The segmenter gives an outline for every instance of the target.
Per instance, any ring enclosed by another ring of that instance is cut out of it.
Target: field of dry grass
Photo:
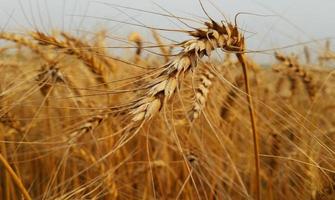
[[[114,53],[108,41],[110,32],[106,30],[97,31],[92,38],[59,30],[48,32],[29,30],[25,33],[0,32],[0,39],[4,41],[0,49],[0,199],[186,199],[213,199],[324,200],[335,199],[335,80],[330,63],[335,57],[328,43],[317,61],[311,62],[309,50],[305,46],[305,55],[295,55],[277,51],[272,53],[276,61],[268,66],[262,66],[253,59],[246,46],[247,42],[237,24],[230,23],[217,23],[209,19],[199,27],[183,32],[189,39],[172,44],[152,29],[152,38],[147,38],[135,32],[120,40],[130,47],[117,48],[125,53],[121,55]]]

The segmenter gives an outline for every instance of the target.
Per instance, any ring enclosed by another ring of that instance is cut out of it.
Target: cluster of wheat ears
[[[335,57],[328,42],[324,50],[320,50],[319,63],[311,63],[309,49],[305,47],[305,62],[300,61],[297,55],[288,55],[278,52],[274,53],[275,63],[263,67],[250,58],[243,32],[236,23],[217,22],[209,17],[200,27],[180,31],[190,39],[169,44],[154,28],[146,27],[152,32],[153,42],[134,32],[127,38],[116,38],[129,47],[112,47],[106,42],[112,38],[106,30],[99,31],[89,38],[63,31],[44,32],[35,30],[22,34],[0,31],[0,39],[4,40],[0,52],[0,199],[211,199],[289,199],[335,199],[335,120],[334,109],[335,81],[330,64]],[[189,20],[171,15],[164,15],[183,22]],[[119,56],[110,51],[115,48],[124,52]]]

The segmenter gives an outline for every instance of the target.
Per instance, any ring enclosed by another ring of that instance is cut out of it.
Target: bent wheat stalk
[[[248,70],[247,68],[244,54],[237,53],[239,54],[236,54],[238,59],[242,66],[244,76],[245,88],[247,97],[248,105],[249,112],[252,130],[253,136],[254,155],[255,161],[256,189],[256,199],[259,200],[260,198],[260,170],[259,149],[259,137],[258,132],[256,126],[255,117],[255,113],[253,105],[252,97],[251,96],[249,79],[248,74]]]

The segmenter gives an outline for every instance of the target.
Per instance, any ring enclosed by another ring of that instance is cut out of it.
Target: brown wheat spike
[[[168,62],[169,60],[170,50],[166,47],[165,46],[161,40],[161,39],[158,33],[156,33],[158,32],[152,29],[152,33],[155,40],[160,50],[164,57],[165,62]]]
[[[195,93],[195,98],[193,106],[190,112],[189,113],[189,117],[191,121],[193,121],[198,118],[202,111],[205,107],[208,96],[209,90],[212,85],[212,81],[214,77],[214,75],[210,70],[208,65],[205,65],[205,69],[203,71],[200,75],[200,83],[198,87],[196,88]]]
[[[185,41],[181,45],[182,49],[175,58],[167,63],[163,67],[163,71],[154,79],[152,83],[148,85],[148,89],[141,99],[135,103],[131,112],[133,116],[133,121],[145,121],[150,119],[158,112],[159,112],[165,102],[171,98],[175,92],[180,82],[181,77],[185,76],[189,71],[196,68],[199,59],[206,55],[209,56],[213,50],[217,48],[224,49],[228,51],[243,51],[244,45],[244,38],[239,32],[236,26],[230,24],[226,27],[225,25],[220,25],[213,21],[205,23],[206,27],[202,29],[197,29],[194,31],[190,31],[189,34],[196,38]]]
[[[104,120],[108,118],[108,114],[98,114],[89,118],[82,123],[70,133],[69,141],[67,141],[71,144],[73,144],[76,139],[82,135],[97,128],[102,122]]]
[[[136,54],[138,56],[140,56],[142,52],[143,47],[143,43],[142,38],[138,32],[134,32],[130,34],[128,38],[129,41],[133,42],[137,45]]]
[[[46,64],[42,65],[40,72],[37,76],[36,79],[38,82],[40,86],[40,90],[43,95],[43,96],[47,96],[52,86],[53,85],[57,83],[64,83],[66,82],[64,77],[63,75],[57,66],[57,63],[50,64],[52,65]]]
[[[39,47],[39,45],[33,42],[27,37],[22,36],[18,34],[11,33],[5,32],[0,32],[0,39],[1,39],[13,42],[20,45],[25,46],[29,48],[43,59],[49,63],[50,63],[53,61],[43,49]]]
[[[107,69],[105,68],[108,67],[108,69],[114,70],[115,68],[115,63],[110,60],[112,59],[108,59],[108,55],[106,54],[105,47],[103,46],[92,46],[86,42],[75,37],[67,33],[63,32],[61,32],[61,36],[62,36],[71,43],[71,42],[84,53],[91,54],[93,55],[90,55],[94,58],[96,58],[96,62],[100,62],[102,63],[98,65],[101,65],[102,69],[101,68],[101,73],[106,73]],[[100,44],[98,45],[103,45],[101,39],[98,40],[100,40]]]
[[[284,55],[277,52],[275,52],[275,56],[277,60],[278,60],[283,64],[286,69],[278,68],[274,68],[275,71],[282,71],[289,70],[285,72],[289,75],[290,79],[294,79],[296,75],[297,76],[300,77],[300,78],[304,84],[309,96],[312,98],[315,96],[316,90],[314,80],[311,74],[310,74],[305,70],[302,68],[296,56],[292,55],[293,56],[284,56]]]
[[[137,32],[133,32],[128,36],[128,40],[131,42],[135,43],[136,45],[136,50],[134,58],[134,63],[137,64],[141,61],[141,55],[143,48],[143,40],[139,33]]]
[[[96,34],[94,45],[97,49],[96,51],[101,55],[106,55],[106,40],[105,42],[107,35],[107,30],[103,30],[105,29],[98,31]]]
[[[101,125],[103,121],[107,120],[108,118],[112,118],[121,116],[125,114],[125,111],[119,108],[107,108],[97,113],[92,115],[93,116],[88,117],[73,128],[69,131],[69,136],[67,139],[70,144],[73,144],[75,140],[84,134],[94,130]]]
[[[97,77],[98,82],[105,83],[107,82],[105,76],[105,71],[106,73],[105,67],[102,62],[101,63],[98,57],[93,54],[80,47],[76,46],[79,44],[71,40],[67,39],[63,41],[56,38],[52,36],[50,36],[38,31],[34,32],[32,32],[31,35],[34,39],[38,41],[40,45],[44,46],[48,46],[58,50],[63,50],[63,53],[76,56],[78,59],[83,61],[89,68],[94,74],[98,75],[98,79]]]
[[[8,112],[6,113],[1,117],[0,118],[0,123],[1,123],[8,127],[13,129],[17,132],[19,133],[23,133],[25,130],[25,126],[20,122],[22,121],[17,120],[15,116],[12,113]]]

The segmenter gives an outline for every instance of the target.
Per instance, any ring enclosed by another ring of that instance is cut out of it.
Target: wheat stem
[[[17,186],[21,192],[25,199],[29,200],[33,200],[32,199],[26,189],[21,180],[16,174],[7,161],[0,152],[0,161],[4,167],[8,172],[12,178],[14,182]]]
[[[236,54],[236,55],[242,66],[245,84],[245,89],[246,91],[249,111],[253,137],[254,158],[255,164],[255,172],[256,178],[255,182],[256,188],[256,199],[258,200],[262,199],[260,197],[260,170],[259,149],[259,137],[256,126],[255,117],[255,113],[254,109],[251,95],[250,90],[250,86],[247,68],[244,55],[242,54]]]

